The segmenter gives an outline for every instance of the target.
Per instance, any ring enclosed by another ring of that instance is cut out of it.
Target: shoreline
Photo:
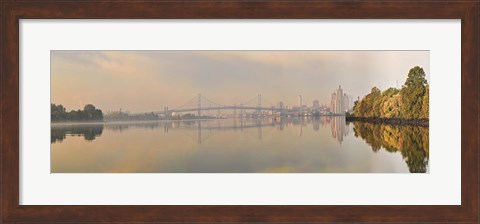
[[[233,119],[231,118],[203,118],[199,119],[170,119],[148,120],[115,120],[93,121],[66,121],[57,122],[59,121],[51,122],[51,126],[58,126],[79,125],[94,125],[107,124],[130,123],[144,123],[163,122],[167,122],[190,121],[205,121],[218,120]],[[299,118],[312,117],[312,118],[317,117],[341,117],[346,115],[333,114],[325,115],[321,114],[323,115],[315,116],[308,116],[282,117],[279,118]],[[242,119],[256,119],[273,118],[277,118],[279,117],[273,116],[268,116],[266,117],[261,117],[255,118],[249,117],[245,117]],[[234,118],[237,119],[239,118]]]
[[[391,118],[387,118],[367,117],[346,117],[346,121],[349,122],[354,122],[354,121],[371,123],[378,124],[402,125],[419,126],[425,127],[429,127],[429,119],[411,119]]]

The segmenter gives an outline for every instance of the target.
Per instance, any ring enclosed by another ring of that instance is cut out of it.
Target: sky
[[[398,85],[399,89],[404,84],[410,68],[419,66],[423,68],[430,83],[429,51],[51,51],[51,102],[65,106],[68,111],[80,109],[87,104],[92,104],[105,112],[120,110],[134,112],[162,111],[165,106],[174,109],[186,103],[199,94],[217,104],[228,105],[245,103],[260,94],[262,95],[262,106],[269,106],[281,101],[289,106],[297,104],[298,95],[302,95],[303,104],[311,106],[314,99],[318,99],[320,103],[329,105],[332,92],[341,85],[342,91],[356,98],[366,96],[374,86],[383,90]]]

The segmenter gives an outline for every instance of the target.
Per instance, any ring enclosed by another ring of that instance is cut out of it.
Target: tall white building
[[[349,107],[350,97],[345,93],[344,92],[343,99],[343,109],[344,113],[346,111],[348,111]]]
[[[331,112],[337,114],[344,114],[348,109],[350,105],[349,104],[349,97],[345,92],[344,94],[340,85],[332,94],[331,105]]]
[[[303,104],[302,100],[302,96],[300,95],[298,95],[298,99],[297,102],[298,100],[297,104],[298,102],[298,107],[300,107],[301,108]]]

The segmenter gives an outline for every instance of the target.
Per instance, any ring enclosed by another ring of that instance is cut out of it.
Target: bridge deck
[[[205,107],[200,109],[200,111],[215,110],[261,110],[266,111],[264,110],[273,111],[280,111],[280,109],[279,108],[265,107],[250,107],[242,106],[244,107],[238,106],[220,106],[218,107]],[[188,108],[186,109],[173,109],[167,111],[169,112],[194,112],[198,111],[198,108]],[[166,112],[162,111],[155,111],[152,113],[159,114],[163,114]]]

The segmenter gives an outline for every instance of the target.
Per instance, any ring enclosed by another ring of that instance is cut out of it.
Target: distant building
[[[344,94],[340,85],[332,94],[331,101],[330,112],[337,114],[343,114],[348,110],[350,106],[350,102],[349,95],[348,96],[345,92]]]
[[[302,96],[300,95],[298,95],[298,99],[297,102],[298,100],[297,104],[298,102],[298,107],[300,107],[301,108],[303,104],[302,100]]]
[[[318,101],[317,99],[313,101],[312,107],[315,109],[320,108],[320,106],[319,99]]]
[[[277,102],[277,108],[281,110],[284,110],[285,108],[285,106],[283,102],[282,101],[278,101],[280,102]]]
[[[349,107],[349,100],[350,102],[349,97],[346,93],[344,93],[343,98],[343,103],[342,101],[343,105],[343,111],[346,111],[344,112],[348,111]]]

